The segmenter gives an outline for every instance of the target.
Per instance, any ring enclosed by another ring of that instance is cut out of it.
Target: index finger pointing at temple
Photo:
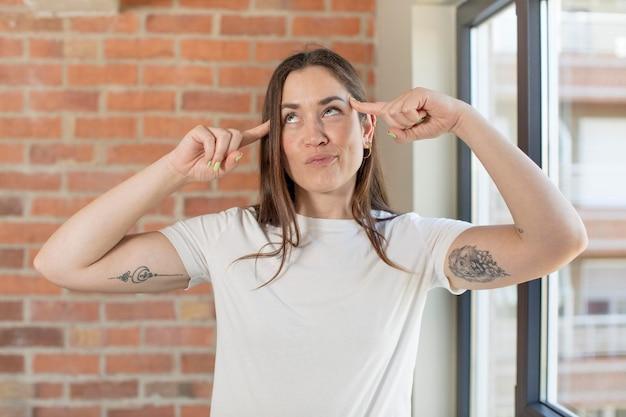
[[[242,132],[242,138],[241,147],[246,146],[262,138],[268,134],[270,129],[270,120],[268,120],[262,124],[250,129],[246,130]]]
[[[365,113],[372,114],[377,116],[381,114],[384,105],[388,103],[384,102],[361,102],[355,99],[354,97],[350,96],[350,103],[352,107],[356,110],[361,113]]]

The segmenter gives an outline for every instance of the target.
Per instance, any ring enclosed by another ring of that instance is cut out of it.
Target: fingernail
[[[387,133],[389,136],[394,138],[394,139],[398,137],[393,133],[390,131],[387,132]]]
[[[220,161],[216,162],[216,163],[213,168],[214,172],[217,172],[219,170],[221,163],[221,161]]]
[[[208,168],[211,168],[212,161],[209,161],[207,165]]]
[[[235,158],[235,162],[240,162],[238,161],[242,158],[243,154],[239,153]]]

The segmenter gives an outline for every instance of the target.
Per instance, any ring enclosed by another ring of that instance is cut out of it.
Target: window
[[[603,417],[618,415],[618,409],[626,409],[626,317],[623,307],[626,297],[626,188],[623,183],[626,176],[626,55],[626,2],[602,2],[563,0],[547,2],[548,40],[549,58],[558,77],[552,80],[555,110],[548,141],[548,169],[562,191],[574,204],[586,225],[589,237],[589,249],[547,281],[548,303],[559,305],[559,309],[548,308],[545,319],[555,331],[547,333],[547,402],[557,404],[578,415],[596,415]]]
[[[619,417],[626,414],[626,189],[624,185],[626,142],[626,2],[583,0],[468,0],[458,7],[458,42],[459,97],[473,105],[546,172],[576,207],[587,226],[590,242],[584,253],[560,271],[510,289],[510,293],[498,290],[468,292],[459,297],[458,416],[577,416]],[[466,146],[458,141],[458,197],[460,218],[480,224],[509,222],[508,211],[487,175]],[[515,334],[501,333],[497,344],[492,337],[506,321],[515,328]],[[492,30],[507,19],[511,19],[494,34]],[[506,44],[515,57],[505,58]],[[513,65],[503,72],[507,60]]]
[[[471,379],[470,392],[475,401],[471,402],[471,417],[514,417],[514,402],[516,351],[516,332],[517,292],[515,286],[487,291],[477,291],[472,294],[471,305],[472,316],[471,325],[474,330],[471,345],[472,354],[470,368]],[[517,112],[516,43],[516,24],[515,7],[511,4],[471,30],[472,50],[471,71],[472,75],[472,105],[512,141],[516,143]],[[505,203],[492,180],[478,159],[472,153],[471,162],[472,223],[481,225],[511,223],[512,218]]]

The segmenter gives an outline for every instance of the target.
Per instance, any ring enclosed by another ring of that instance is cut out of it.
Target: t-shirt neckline
[[[295,214],[298,225],[311,229],[324,230],[357,230],[362,228],[355,219],[343,219],[321,218],[308,217],[298,213]],[[379,213],[377,210],[372,210],[371,213],[372,216],[378,217]]]

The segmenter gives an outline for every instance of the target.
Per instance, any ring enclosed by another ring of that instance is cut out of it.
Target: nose
[[[315,146],[319,146],[320,144],[324,144],[328,142],[328,138],[325,132],[323,124],[320,120],[316,119],[314,120],[309,120],[306,124],[304,131],[305,137],[305,144]]]

